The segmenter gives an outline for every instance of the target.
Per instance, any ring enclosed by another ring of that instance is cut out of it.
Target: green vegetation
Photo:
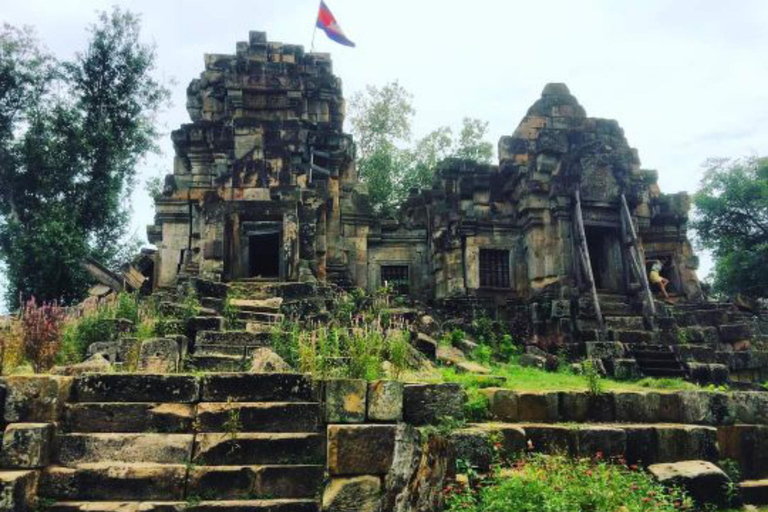
[[[668,489],[657,483],[646,473],[600,459],[571,459],[559,456],[530,455],[510,469],[497,469],[493,476],[475,487],[461,486],[450,486],[445,490],[448,512],[538,512],[542,511],[557,512],[589,511],[594,512],[671,512],[681,510],[693,510],[694,506],[690,498],[678,489]]]
[[[0,259],[7,267],[8,286],[4,294],[12,309],[33,295],[44,302],[55,301],[67,305],[83,298],[91,280],[80,263],[89,256],[113,267],[135,249],[135,243],[127,242],[130,193],[136,181],[136,168],[141,159],[155,148],[155,115],[170,97],[168,90],[152,78],[155,61],[154,49],[140,41],[140,19],[129,12],[115,8],[99,14],[97,22],[89,28],[89,45],[69,62],[59,62],[40,43],[31,29],[17,29],[9,25],[0,26],[0,199]]]
[[[765,297],[768,289],[768,158],[753,157],[739,160],[711,159],[705,164],[706,170],[700,189],[694,196],[695,214],[692,225],[702,246],[712,251],[715,258],[714,291],[729,295],[741,294],[751,298]]]
[[[435,169],[440,161],[451,157],[489,163],[493,154],[493,145],[483,139],[487,135],[488,123],[476,119],[464,118],[459,136],[455,138],[451,129],[445,126],[440,127],[411,145],[411,125],[415,111],[412,106],[412,96],[396,81],[380,87],[368,86],[365,92],[356,94],[349,103],[351,124],[358,150],[357,168],[361,178],[368,186],[372,206],[377,212],[392,213],[407,196],[411,188],[422,188],[430,186]]]

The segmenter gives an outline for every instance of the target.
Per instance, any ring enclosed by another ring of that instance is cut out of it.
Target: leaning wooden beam
[[[638,246],[638,240],[634,225],[625,195],[621,193],[622,210],[622,214],[626,219],[626,224],[629,230],[630,240],[632,244],[630,251],[631,256],[633,260],[633,264],[638,272],[640,281],[642,283],[649,305],[649,311],[652,316],[656,315],[654,298],[651,291],[647,275],[644,266],[640,260],[640,252]]]
[[[578,241],[579,246],[582,256],[583,265],[591,291],[592,300],[600,331],[604,331],[604,326],[599,299],[592,270],[591,261],[587,244],[581,205],[579,189],[574,192],[575,200],[575,214],[579,240]]]

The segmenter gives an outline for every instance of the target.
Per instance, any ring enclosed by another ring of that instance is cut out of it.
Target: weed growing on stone
[[[586,381],[587,389],[588,394],[599,395],[604,392],[604,388],[601,374],[592,360],[587,360],[583,362],[583,374]]]
[[[234,402],[232,398],[228,396],[227,403],[227,417],[222,426],[228,437],[234,439],[237,435],[243,431],[243,426],[240,414],[240,409],[233,406]]]

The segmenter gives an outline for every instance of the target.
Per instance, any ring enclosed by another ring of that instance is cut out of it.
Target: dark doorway
[[[279,257],[280,233],[249,235],[249,272],[251,277],[279,278]]]
[[[620,242],[617,230],[609,228],[586,226],[585,231],[592,269],[596,288],[607,291],[621,291],[623,287],[623,265]]]

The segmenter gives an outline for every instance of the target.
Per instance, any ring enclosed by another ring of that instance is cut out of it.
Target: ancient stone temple
[[[178,275],[197,275],[217,282],[251,278],[283,280],[330,280],[373,290],[387,282],[425,301],[484,296],[500,303],[510,300],[569,300],[604,293],[631,295],[652,306],[646,283],[647,260],[664,260],[663,274],[671,281],[670,289],[679,296],[694,300],[701,294],[695,272],[696,262],[685,232],[689,203],[686,194],[660,194],[656,172],[641,169],[637,152],[629,146],[617,122],[589,117],[564,84],[549,84],[511,136],[502,137],[498,144],[499,165],[482,165],[465,161],[447,161],[437,171],[432,189],[413,192],[397,219],[382,219],[372,214],[355,172],[353,139],[343,132],[344,106],[340,80],[333,74],[329,55],[303,52],[303,47],[267,42],[265,33],[251,32],[249,42],[238,43],[236,55],[205,55],[205,71],[187,87],[187,107],[192,121],[172,133],[176,153],[173,174],[167,177],[163,197],[156,199],[156,224],[149,227],[149,239],[158,246],[155,282],[160,287],[173,285]]]

